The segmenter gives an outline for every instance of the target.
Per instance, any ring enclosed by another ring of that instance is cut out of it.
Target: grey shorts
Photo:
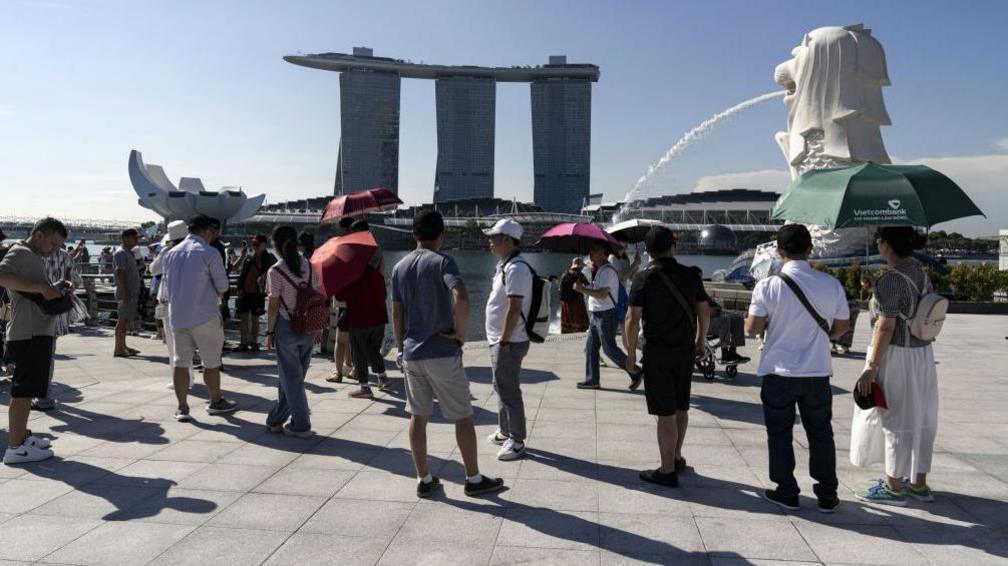
[[[198,348],[203,367],[210,370],[220,368],[222,364],[222,350],[224,342],[223,324],[220,316],[215,316],[205,323],[193,328],[173,328],[173,334],[175,350],[174,355],[175,368],[188,368],[192,366],[193,356]]]
[[[413,415],[427,417],[432,416],[434,399],[438,400],[442,414],[445,419],[455,421],[469,417],[473,414],[469,382],[462,364],[462,356],[449,357],[421,360],[412,360],[405,362],[407,409]]]
[[[138,304],[139,300],[138,297],[130,297],[127,303],[119,302],[117,304],[117,314],[118,320],[134,321],[138,315]]]

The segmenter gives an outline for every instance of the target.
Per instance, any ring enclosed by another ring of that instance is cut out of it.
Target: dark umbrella
[[[588,245],[592,243],[599,244],[613,252],[624,246],[604,230],[595,224],[587,223],[563,223],[555,226],[546,232],[534,245],[538,247],[552,251],[584,255],[588,253]]]
[[[378,250],[378,245],[371,233],[367,231],[360,231],[345,236],[331,238],[320,247],[315,250],[310,261],[322,284],[323,292],[328,296],[334,296],[363,275],[372,258]]]
[[[623,221],[606,228],[606,231],[619,241],[623,241],[631,243],[639,243],[644,241],[648,232],[655,226],[667,226],[663,223],[659,221],[650,219],[630,219],[632,220]]]
[[[321,223],[335,222],[344,217],[352,217],[361,216],[368,213],[395,209],[403,202],[391,191],[381,188],[376,188],[368,190],[358,191],[336,197],[328,204],[322,217]]]

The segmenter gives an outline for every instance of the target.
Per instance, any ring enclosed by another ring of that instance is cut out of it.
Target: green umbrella
[[[867,163],[855,166],[814,170],[805,173],[794,182],[778,201],[771,219],[813,224],[831,229],[883,225],[903,225],[929,227],[949,220],[984,214],[957,184],[941,173],[923,165],[885,165]]]

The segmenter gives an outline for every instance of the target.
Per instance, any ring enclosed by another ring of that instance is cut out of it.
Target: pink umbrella
[[[548,230],[535,245],[548,250],[567,253],[574,253],[583,255],[588,253],[588,245],[592,243],[601,245],[612,251],[622,248],[623,244],[618,241],[597,225],[589,223],[561,223]]]
[[[368,190],[357,191],[334,198],[327,206],[321,220],[322,223],[338,221],[341,217],[350,217],[361,216],[367,213],[395,209],[403,202],[391,191],[381,188],[376,188]]]

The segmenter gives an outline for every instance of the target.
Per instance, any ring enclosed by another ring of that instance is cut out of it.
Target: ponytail
[[[275,249],[281,256],[285,264],[290,272],[300,277],[301,275],[301,256],[298,251],[297,231],[292,226],[278,226],[273,230],[272,237]]]

